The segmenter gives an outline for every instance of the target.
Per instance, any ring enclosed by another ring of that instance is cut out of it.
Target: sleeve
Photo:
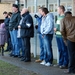
[[[10,19],[8,17],[7,20],[4,22],[6,27],[10,26],[9,25],[9,23]]]
[[[21,26],[22,29],[30,28],[32,24],[32,19],[29,15],[29,18],[28,16],[25,18],[24,19]]]
[[[62,19],[60,23],[60,30],[64,40],[66,40],[67,39],[66,34],[65,23],[64,24],[65,19]]]

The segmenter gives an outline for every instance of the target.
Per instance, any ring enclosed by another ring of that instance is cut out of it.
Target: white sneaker
[[[46,63],[44,60],[39,64],[43,65],[47,64]]]
[[[45,64],[45,66],[52,66],[52,64],[48,62],[48,63]]]

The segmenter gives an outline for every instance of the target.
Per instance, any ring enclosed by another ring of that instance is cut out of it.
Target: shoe
[[[21,61],[24,61],[25,59],[26,58],[22,57]]]
[[[15,58],[19,56],[17,55],[12,56],[15,57]]]
[[[36,63],[41,62],[43,61],[40,59],[37,60],[35,60]]]
[[[52,66],[56,67],[59,67],[61,65],[57,64]]]
[[[44,59],[40,64],[43,65],[47,64],[46,63]]]
[[[8,52],[10,50],[6,50],[3,52]]]
[[[75,72],[64,71],[65,74],[75,74]]]
[[[68,67],[63,65],[58,67],[61,69],[68,69]]]
[[[24,60],[24,62],[31,62],[31,60]]]
[[[14,56],[14,54],[10,53],[10,55],[9,53],[10,57]]]
[[[52,66],[52,64],[48,62],[48,63],[45,64],[45,66]]]
[[[22,58],[24,56],[18,56],[18,58]]]

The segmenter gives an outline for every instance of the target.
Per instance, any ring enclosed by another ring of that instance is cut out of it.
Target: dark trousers
[[[30,47],[30,37],[26,37],[28,38],[22,38],[23,51],[25,55],[24,56],[26,60],[31,60]]]
[[[67,40],[68,51],[69,55],[69,72],[74,72],[75,74],[75,42],[70,42],[72,41]]]
[[[7,49],[5,50],[11,51],[12,50],[12,46],[11,41],[9,30],[7,30]]]

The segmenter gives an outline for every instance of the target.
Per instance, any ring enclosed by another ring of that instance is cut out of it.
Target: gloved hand
[[[35,28],[38,29],[38,25],[35,25]]]
[[[39,17],[36,13],[34,16],[35,18]]]

